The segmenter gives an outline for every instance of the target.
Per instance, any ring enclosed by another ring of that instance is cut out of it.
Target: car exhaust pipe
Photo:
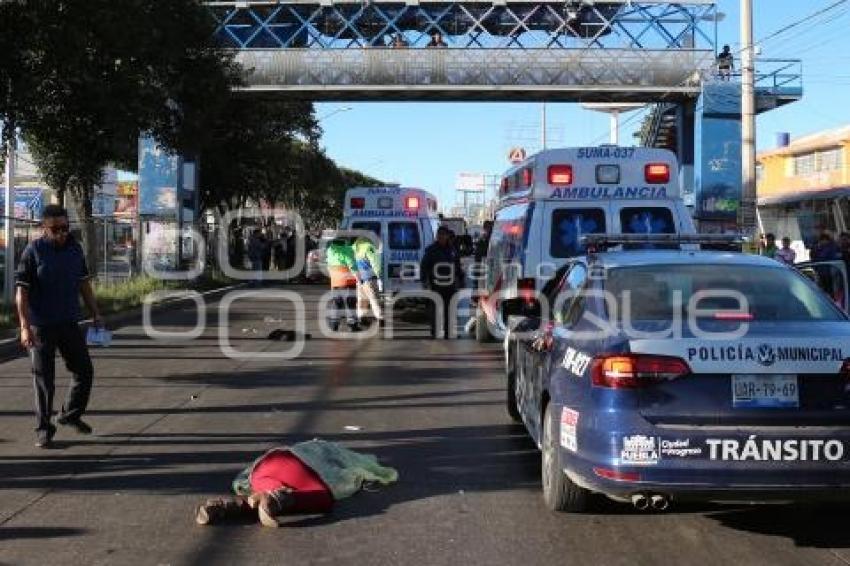
[[[633,506],[636,510],[641,511],[645,511],[649,508],[650,504],[650,499],[644,494],[639,493],[632,495],[631,500]]]
[[[660,494],[656,494],[651,496],[651,506],[653,510],[658,511],[664,511],[668,509],[670,503],[668,497]]]

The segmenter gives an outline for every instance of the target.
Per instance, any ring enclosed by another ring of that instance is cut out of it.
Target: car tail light
[[[406,210],[410,211],[414,211],[419,209],[419,197],[415,196],[410,196],[405,198],[405,206]]]
[[[617,389],[639,388],[659,382],[672,380],[690,374],[691,370],[685,361],[675,357],[635,354],[615,354],[598,356],[593,360],[591,368],[592,383],[596,386]]]
[[[647,183],[654,184],[665,184],[670,182],[670,169],[668,164],[664,163],[650,163],[645,166],[645,179]]]
[[[350,199],[350,209],[361,209],[365,208],[365,197],[354,197]]]
[[[571,165],[552,165],[548,167],[548,183],[551,185],[570,185],[573,181],[573,170]]]
[[[603,478],[616,481],[632,481],[636,482],[641,480],[639,472],[626,472],[604,468],[594,467],[593,470],[594,474]]]
[[[536,287],[536,280],[533,278],[521,278],[523,279],[518,279],[517,284],[518,295],[525,301],[530,301],[534,299]]]

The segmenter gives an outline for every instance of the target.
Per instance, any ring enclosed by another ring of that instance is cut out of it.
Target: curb
[[[118,329],[132,321],[142,318],[143,307],[139,306],[131,309],[110,314],[103,317],[104,323],[113,329]],[[25,355],[25,352],[19,343],[19,339],[16,337],[0,340],[0,364]],[[194,302],[188,297],[176,297],[153,304],[150,312],[161,312],[184,302]],[[244,287],[247,284],[238,284],[225,287],[214,289],[200,293],[201,297],[208,297],[222,295],[230,291]],[[81,325],[89,323],[91,319],[87,319],[80,322]],[[178,288],[175,292],[181,292]],[[186,292],[192,289],[185,289]]]

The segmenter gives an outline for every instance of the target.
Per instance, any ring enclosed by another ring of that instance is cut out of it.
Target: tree
[[[234,96],[212,128],[215,133],[201,153],[201,185],[202,208],[217,210],[220,214],[243,207],[249,202],[262,202],[272,207],[281,206],[299,213],[308,228],[328,227],[342,215],[342,201],[345,190],[353,186],[377,186],[382,182],[356,172],[339,168],[318,146],[319,129],[310,103],[262,99],[248,100]]]
[[[272,205],[284,204],[286,191],[294,178],[300,175],[298,159],[300,148],[304,145],[315,148],[319,134],[311,103],[305,102],[292,102],[262,99],[247,100],[233,95],[223,111],[209,127],[213,134],[201,151],[201,172],[200,181],[202,208],[214,208],[222,212],[242,207],[250,200],[267,202]]]
[[[195,0],[20,0],[4,15],[19,19],[27,34],[14,38],[25,44],[17,50],[21,71],[9,74],[8,96],[16,102],[3,108],[4,116],[10,116],[21,126],[42,174],[61,194],[67,190],[73,196],[84,227],[84,247],[93,270],[97,262],[94,226],[91,221],[91,196],[104,167],[111,163],[132,163],[135,159],[138,136],[147,131],[167,147],[181,152],[202,145],[208,135],[204,127],[212,115],[219,113],[229,97],[231,87],[239,84],[239,70],[229,55],[212,46],[214,25],[203,6]]]

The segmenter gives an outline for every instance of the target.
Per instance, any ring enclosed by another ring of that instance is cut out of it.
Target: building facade
[[[773,233],[777,238],[790,237],[800,259],[808,259],[808,250],[821,232],[828,231],[835,237],[842,232],[850,232],[850,143],[850,126],[834,129],[809,135],[790,142],[786,134],[779,134],[777,149],[761,152],[758,156],[758,171],[759,222],[762,233]]]

